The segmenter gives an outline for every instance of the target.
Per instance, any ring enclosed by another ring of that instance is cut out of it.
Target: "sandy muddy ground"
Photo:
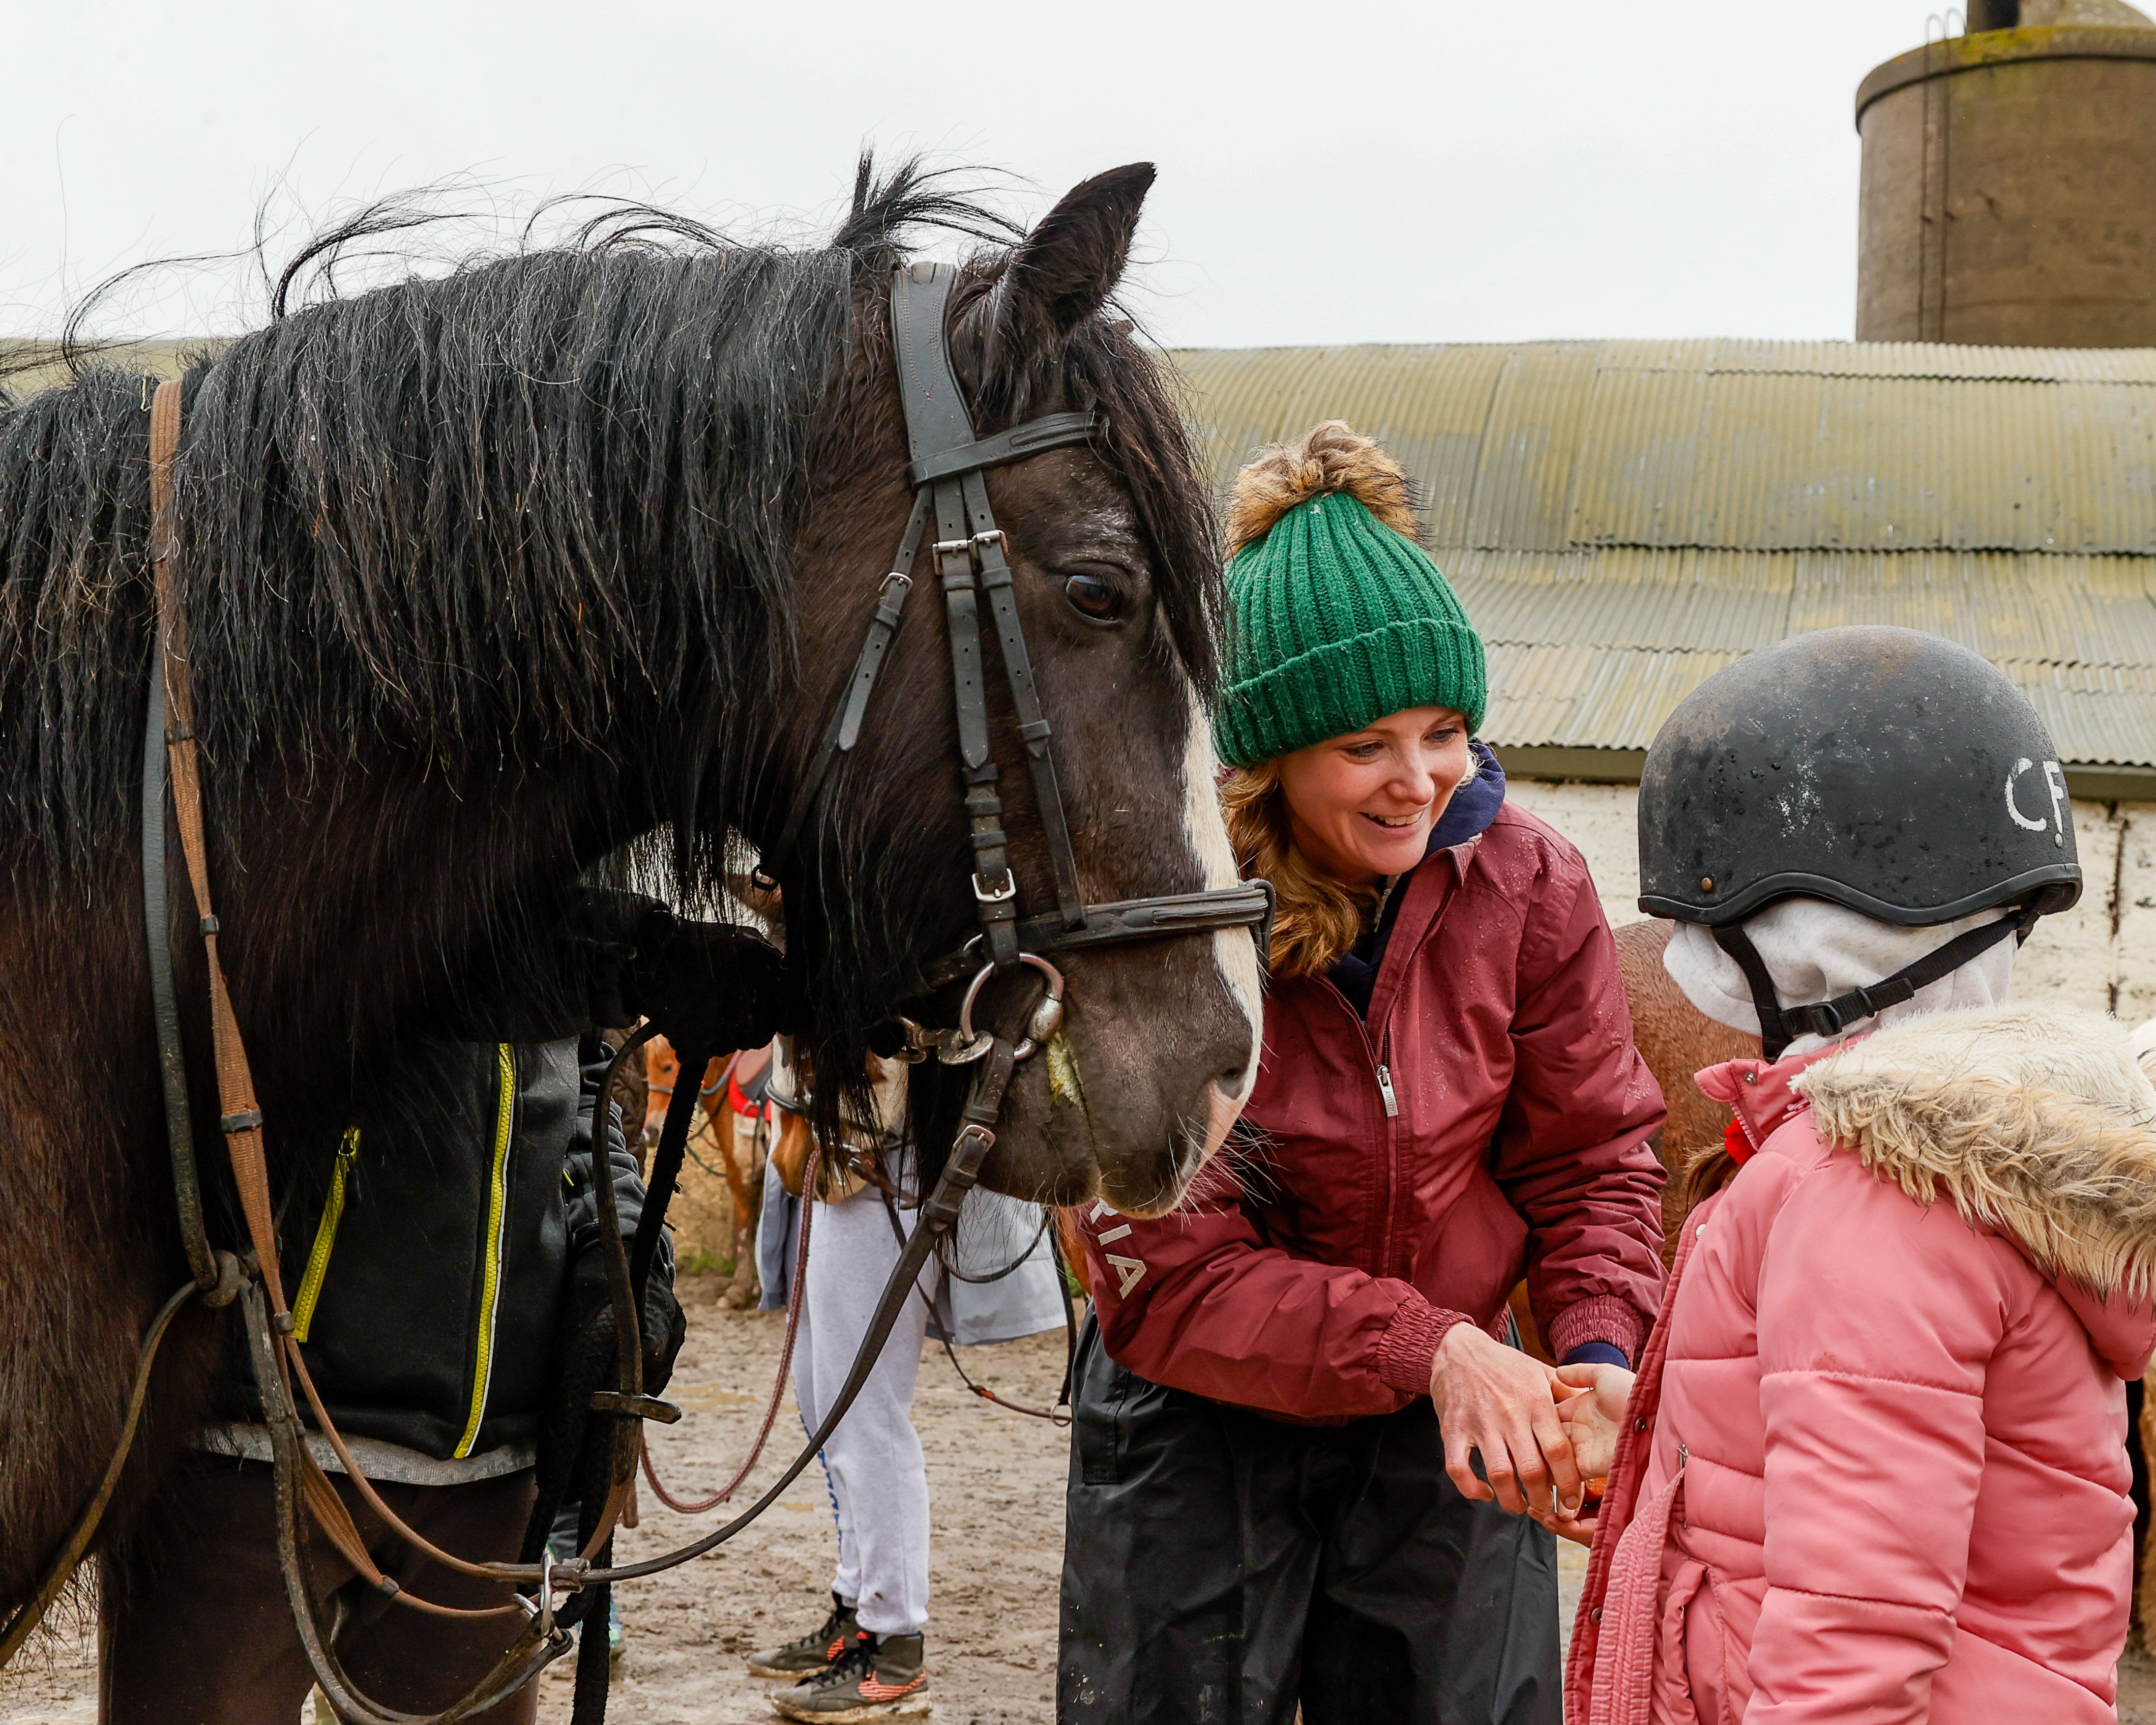
[[[959,1725],[1043,1721],[1051,1717],[1066,1435],[1045,1423],[989,1408],[961,1388],[938,1346],[925,1350],[914,1412],[927,1456],[935,1517],[930,1658],[939,1719]],[[762,1521],[714,1556],[622,1591],[629,1650],[617,1672],[612,1717],[641,1725],[726,1725],[776,1719],[767,1699],[773,1686],[747,1676],[745,1654],[813,1628],[825,1612],[837,1540],[821,1471],[811,1469]],[[678,1428],[654,1427],[656,1465],[676,1496],[704,1495],[724,1484],[754,1433],[783,1340],[783,1313],[737,1313],[716,1309],[717,1276],[685,1278],[691,1331],[669,1394],[689,1411]],[[30,1650],[0,1681],[0,1721],[78,1721],[95,1719],[94,1640],[64,1634]],[[973,1375],[1016,1399],[1046,1406],[1061,1378],[1064,1340],[1060,1332],[965,1353]],[[642,1526],[621,1536],[624,1557],[651,1555],[716,1523],[717,1515],[686,1518],[656,1507],[644,1491]],[[790,1395],[747,1498],[778,1475],[801,1439]],[[542,1678],[542,1721],[567,1725],[572,1660]]]
[[[1052,1718],[1065,1436],[1050,1426],[979,1404],[958,1384],[938,1348],[925,1351],[915,1413],[927,1456],[936,1518],[930,1655],[937,1718],[950,1725],[998,1725]],[[820,1473],[811,1471],[762,1522],[712,1558],[624,1590],[629,1650],[617,1676],[612,1717],[639,1725],[741,1725],[773,1720],[768,1685],[746,1675],[744,1655],[810,1628],[821,1616],[837,1542]],[[724,1482],[754,1430],[782,1340],[783,1314],[740,1314],[716,1309],[716,1276],[686,1279],[692,1328],[670,1394],[690,1411],[679,1428],[653,1428],[660,1469],[677,1496],[707,1492]],[[0,1676],[0,1721],[82,1722],[95,1719],[93,1655],[88,1637],[63,1634],[25,1653],[23,1668]],[[1062,1337],[1057,1333],[966,1353],[973,1375],[1037,1406],[1051,1399],[1062,1369]],[[714,1522],[716,1517],[686,1518],[654,1507],[646,1492],[642,1526],[622,1536],[625,1556],[648,1556]],[[2156,1725],[2156,1668],[2137,1659],[2123,1671],[2122,1717],[2129,1725]],[[571,1686],[567,1661],[542,1680],[542,1721],[567,1725]],[[757,1480],[774,1479],[800,1429],[789,1399]],[[1568,1620],[1585,1554],[1567,1547],[1563,1567]]]
[[[939,1719],[988,1725],[1051,1717],[1067,1436],[1047,1423],[1001,1411],[976,1399],[958,1384],[939,1346],[925,1349],[914,1413],[927,1457],[934,1520],[929,1657]],[[773,1686],[746,1675],[745,1655],[813,1628],[826,1610],[837,1538],[821,1471],[812,1469],[762,1521],[718,1554],[623,1594],[629,1648],[616,1681],[619,1717],[659,1725],[741,1725],[776,1718],[766,1698]],[[690,1339],[669,1394],[691,1411],[677,1429],[656,1429],[654,1458],[675,1496],[707,1493],[724,1483],[754,1431],[783,1339],[783,1313],[736,1314],[692,1306]],[[1033,1406],[1051,1403],[1062,1373],[1064,1341],[1060,1332],[964,1353],[974,1377]],[[642,1525],[621,1538],[627,1556],[655,1552],[717,1519],[654,1512],[646,1492]],[[757,1478],[773,1479],[799,1441],[800,1425],[789,1399]],[[566,1725],[571,1684],[567,1663],[548,1674],[542,1720]]]

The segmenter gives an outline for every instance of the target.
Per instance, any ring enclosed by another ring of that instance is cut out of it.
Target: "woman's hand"
[[[1557,1410],[1572,1445],[1576,1466],[1589,1482],[1605,1478],[1611,1468],[1635,1375],[1623,1368],[1605,1364],[1584,1364],[1545,1369]],[[1560,1508],[1548,1514],[1537,1513],[1533,1518],[1560,1536],[1582,1544],[1592,1544],[1599,1515],[1564,1514]]]
[[[1493,1498],[1508,1512],[1575,1517],[1584,1504],[1583,1479],[1552,1392],[1547,1368],[1519,1350],[1499,1343],[1471,1322],[1458,1322],[1445,1333],[1433,1365],[1430,1384],[1450,1476],[1465,1497],[1479,1502]],[[1473,1471],[1471,1456],[1480,1452],[1487,1483]]]

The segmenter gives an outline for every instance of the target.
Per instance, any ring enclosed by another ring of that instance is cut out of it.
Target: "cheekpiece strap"
[[[947,601],[960,740],[974,821],[974,888],[992,961],[1003,968],[1017,962],[1015,885],[1009,868],[989,743],[980,641],[980,598],[986,598],[1026,753],[1064,927],[1073,931],[1086,927],[1086,911],[1050,746],[1051,730],[1041,706],[1014,598],[1003,533],[996,527],[982,470],[984,466],[1090,439],[1094,422],[1091,413],[1050,414],[984,440],[976,440],[950,359],[947,331],[947,304],[957,274],[948,265],[920,262],[894,271],[891,297],[893,328],[914,473],[933,495],[939,536],[935,549]]]

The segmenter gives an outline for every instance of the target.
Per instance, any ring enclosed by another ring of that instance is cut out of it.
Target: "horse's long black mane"
[[[595,735],[627,689],[670,701],[699,660],[732,706],[749,707],[787,665],[792,552],[813,487],[808,470],[848,393],[833,386],[884,337],[880,288],[911,237],[932,228],[992,237],[998,218],[911,161],[879,178],[863,159],[851,210],[826,247],[735,244],[690,220],[642,207],[610,211],[559,246],[475,260],[446,275],[336,298],[335,260],[411,223],[393,203],[342,224],[306,247],[277,283],[272,323],[190,367],[180,476],[183,592],[205,690],[211,772],[230,781],[273,757],[289,776],[387,746],[421,752],[454,785],[462,763],[521,764]],[[0,407],[0,831],[23,835],[65,870],[128,832],[149,658],[146,379],[86,364],[71,382]],[[1157,559],[1156,582],[1178,650],[1202,688],[1212,674],[1209,535],[1180,421],[1153,365],[1132,365],[1126,329],[1096,320],[1030,367],[966,355],[984,433],[1057,392],[1097,400]],[[723,710],[696,729],[701,747],[723,753],[740,726]],[[984,254],[968,268],[968,293],[992,292],[1004,254]],[[726,777],[723,761],[686,762],[681,783]],[[290,304],[304,270],[331,284],[304,305]]]
[[[705,894],[740,856],[728,823],[786,793],[751,779],[779,720],[773,695],[793,670],[796,542],[866,411],[893,414],[885,285],[911,241],[928,233],[1001,242],[1017,231],[913,161],[878,177],[864,157],[849,213],[825,246],[736,243],[690,219],[642,207],[611,209],[560,245],[522,248],[347,298],[336,292],[338,262],[395,243],[415,218],[394,200],[340,224],[304,248],[275,285],[270,323],[189,365],[179,470],[180,588],[191,629],[213,830],[237,844],[236,798],[351,788],[390,760],[419,763],[438,791],[317,818],[307,878],[324,886],[355,846],[410,894],[398,909],[444,951],[470,913],[439,874],[403,867],[446,798],[479,810],[603,736],[624,788],[663,755],[666,783],[624,806],[581,811],[592,830],[671,825],[677,887]],[[147,562],[149,379],[77,353],[71,382],[0,406],[0,871],[98,904],[131,875],[153,615]],[[983,435],[1034,413],[1090,402],[1149,545],[1167,649],[1209,691],[1219,584],[1210,516],[1166,369],[1136,348],[1129,323],[1097,316],[1034,348],[996,336],[993,315],[1013,251],[984,243],[966,265],[956,300],[954,355]],[[865,784],[842,770],[826,793],[824,840],[787,911],[817,1009],[813,1059],[850,1090],[876,1023],[938,938],[929,882],[950,873],[908,786]],[[563,835],[485,824],[463,890],[559,850]],[[354,1060],[384,980],[359,966],[313,986],[340,988]],[[542,911],[487,906],[481,943],[500,956],[531,942]],[[280,905],[254,948],[300,940],[333,891]],[[916,1099],[932,1178],[955,1095],[932,1081]],[[670,718],[644,735],[615,721],[624,707]]]

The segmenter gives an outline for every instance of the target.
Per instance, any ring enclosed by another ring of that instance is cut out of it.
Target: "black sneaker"
[[[808,1725],[855,1725],[855,1722],[923,1717],[933,1708],[925,1666],[924,1636],[920,1634],[881,1637],[861,1630],[828,1669],[773,1696],[773,1705],[783,1717]]]
[[[747,1666],[751,1674],[762,1678],[797,1679],[824,1671],[860,1634],[854,1608],[833,1594],[833,1609],[821,1627],[774,1649],[752,1655]]]

